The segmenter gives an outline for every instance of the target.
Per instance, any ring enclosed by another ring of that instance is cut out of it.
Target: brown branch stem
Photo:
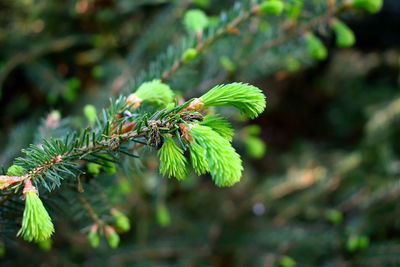
[[[78,193],[77,196],[78,199],[82,204],[84,208],[88,213],[92,219],[95,223],[102,227],[106,226],[106,223],[102,220],[99,217],[95,212],[91,206],[83,195],[82,193]]]

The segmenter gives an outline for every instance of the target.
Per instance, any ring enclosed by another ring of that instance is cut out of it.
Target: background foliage
[[[399,34],[400,3],[396,0],[385,0],[383,9],[377,14],[355,11],[346,12],[339,17],[356,32],[356,46],[346,49],[335,48],[335,39],[325,21],[312,28],[328,48],[328,58],[320,62],[314,61],[308,54],[303,31],[291,39],[273,46],[268,41],[282,37],[282,20],[274,16],[256,16],[217,41],[167,79],[167,83],[186,99],[200,95],[218,83],[236,81],[249,82],[259,87],[267,96],[267,110],[254,121],[247,121],[230,109],[217,110],[233,122],[236,133],[233,142],[245,162],[243,178],[240,183],[231,188],[217,188],[207,176],[198,177],[193,174],[184,181],[163,178],[159,175],[158,162],[155,152],[141,155],[144,160],[124,159],[114,176],[103,172],[82,185],[89,202],[105,221],[113,219],[106,212],[113,206],[127,214],[131,222],[131,230],[120,235],[121,243],[117,249],[111,249],[103,239],[96,250],[90,247],[87,237],[92,221],[79,200],[66,189],[43,196],[56,228],[51,248],[14,239],[15,232],[9,230],[21,226],[15,215],[23,212],[23,202],[15,198],[12,208],[1,210],[1,264],[5,266],[20,264],[67,265],[142,265],[289,266],[332,265],[336,266],[365,265],[398,265],[400,261],[399,236],[400,153]],[[200,8],[207,13],[212,30],[239,15],[241,6],[230,1],[164,1],[96,0],[62,1],[6,0],[0,4],[0,129],[0,163],[7,168],[30,143],[39,144],[43,137],[64,135],[67,130],[85,127],[91,123],[84,117],[84,106],[89,103],[100,109],[107,106],[108,98],[136,89],[141,83],[159,76],[190,46],[196,37],[185,30],[184,15],[187,9]],[[305,1],[304,15],[298,19],[304,23],[323,14],[329,1]],[[266,41],[268,49],[253,55]]]

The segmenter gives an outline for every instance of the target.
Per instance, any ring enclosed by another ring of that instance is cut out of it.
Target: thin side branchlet
[[[240,181],[241,175],[243,169],[240,157],[236,152],[229,141],[207,126],[197,125],[191,125],[190,128],[189,133],[194,140],[204,149],[206,157],[208,161],[208,165],[211,175],[217,186],[231,186]]]
[[[172,101],[173,97],[173,92],[167,84],[161,82],[161,80],[156,79],[149,82],[144,82],[136,91],[136,92],[129,96],[127,100],[129,104],[133,104],[142,102],[148,102],[157,104],[162,105],[166,105]],[[136,99],[129,99],[129,97],[133,98],[136,97]]]
[[[39,197],[38,197],[36,188],[31,183],[30,179],[25,181],[24,191],[25,199],[25,208],[22,222],[22,226],[17,235],[17,236],[21,236],[26,240],[30,242],[33,241],[37,242],[41,241],[48,240],[54,232],[54,227],[50,217],[43,205],[43,204]]]
[[[183,149],[178,146],[173,137],[180,139],[180,144],[189,151],[190,161],[196,173],[200,175],[209,172],[217,186],[231,186],[240,181],[241,175],[243,169],[240,157],[230,143],[234,132],[229,122],[217,115],[210,115],[204,116],[202,109],[207,106],[218,105],[232,106],[251,117],[255,117],[262,112],[265,106],[265,97],[259,89],[247,84],[235,83],[215,87],[203,96],[178,106],[170,105],[173,95],[169,87],[157,80],[142,84],[138,90],[123,101],[123,105],[114,107],[113,111],[121,113],[122,108],[130,105],[129,109],[136,106],[145,101],[168,106],[150,117],[158,120],[148,120],[146,116],[139,117],[136,121],[130,121],[129,128],[119,122],[111,124],[113,129],[120,128],[118,136],[115,132],[112,138],[97,140],[96,135],[85,131],[72,143],[57,141],[45,142],[42,150],[34,146],[26,154],[34,159],[30,161],[21,159],[22,163],[31,168],[28,173],[23,167],[16,166],[9,169],[9,174],[0,176],[0,186],[5,188],[17,183],[24,183],[24,192],[26,204],[22,222],[22,226],[17,235],[22,236],[25,240],[38,242],[48,240],[54,232],[54,227],[51,219],[37,193],[37,189],[31,183],[37,176],[51,173],[56,177],[51,181],[59,187],[62,177],[59,172],[75,175],[69,168],[76,167],[71,161],[79,160],[91,150],[98,150],[96,157],[104,159],[102,150],[119,150],[121,144],[139,136],[148,138],[147,145],[159,149],[158,154],[160,161],[160,172],[164,175],[173,176],[180,180],[185,179],[188,173],[187,162]],[[116,226],[119,231],[129,231],[129,219],[115,212]],[[111,247],[117,247],[119,238],[109,229],[106,238]],[[36,159],[41,159],[41,165],[32,168]],[[113,113],[106,114],[104,121],[109,122],[109,117],[113,117]],[[109,133],[108,123],[102,132]],[[114,139],[118,141],[116,146],[111,144]],[[45,157],[41,156],[43,152],[47,153]],[[121,116],[116,119],[123,121]]]
[[[255,118],[265,109],[266,105],[266,98],[262,91],[256,87],[248,84],[240,83],[230,83],[232,84],[220,85],[216,86],[209,91],[200,98],[205,107],[210,106],[231,106],[237,108],[241,113],[245,114],[251,118]]]
[[[187,161],[183,154],[183,150],[176,145],[174,141],[171,137],[167,135],[163,135],[164,142],[162,146],[158,152],[158,155],[160,159],[160,172],[164,175],[168,174],[169,177],[173,176],[177,178],[178,180],[182,180],[186,178],[188,170],[187,171],[186,165]]]

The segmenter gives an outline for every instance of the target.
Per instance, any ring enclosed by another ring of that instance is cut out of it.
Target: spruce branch
[[[175,176],[178,180],[182,180],[186,178],[187,173],[186,164],[186,160],[183,154],[183,150],[178,147],[175,143],[173,139],[167,135],[163,135],[164,143],[161,148],[158,152],[158,156],[160,157],[160,172],[164,174],[164,175],[168,173],[168,176]]]
[[[236,34],[238,31],[237,27],[251,17],[259,13],[259,4],[252,3],[250,4],[244,4],[237,2],[232,9],[226,12],[221,12],[217,25],[210,27],[191,35],[182,37],[178,45],[170,46],[167,48],[166,52],[157,57],[155,61],[151,62],[147,70],[140,72],[137,76],[137,78],[129,82],[131,88],[138,88],[142,83],[157,79],[158,79],[164,82],[172,77],[178,70],[191,61],[192,59],[205,50],[212,44],[226,34]],[[114,94],[120,90],[120,88],[126,84],[128,79],[121,75],[116,81],[118,85],[117,89],[113,90]]]
[[[54,227],[50,217],[44,207],[42,202],[37,194],[37,190],[32,184],[29,179],[25,181],[25,186],[23,192],[25,196],[26,204],[24,213],[23,217],[22,226],[17,235],[18,236],[22,235],[25,240],[30,241],[34,240],[35,242],[42,241],[49,239],[54,231]]]
[[[117,231],[122,232],[127,232],[130,228],[130,224],[129,220],[125,214],[115,208],[111,208],[109,211],[110,214],[114,219],[115,226],[112,226],[101,219],[99,215],[95,212],[93,208],[85,197],[82,193],[77,193],[77,197],[86,211],[94,222],[94,224],[92,225],[88,234],[88,239],[91,246],[95,248],[98,247],[100,240],[98,231],[99,227],[103,231],[99,233],[104,233],[106,240],[111,248],[117,248],[120,240]]]
[[[276,38],[267,40],[242,60],[239,64],[241,68],[245,67],[255,60],[267,50],[277,46],[307,32],[315,27],[325,21],[329,21],[333,17],[342,12],[350,8],[348,5],[342,4],[341,5],[328,8],[327,10],[320,15],[312,19],[304,24],[300,23],[298,25],[294,24],[291,18],[281,24],[282,25],[281,30],[283,30],[283,33],[279,34]]]
[[[23,151],[28,157],[16,159],[16,165],[21,167],[21,176],[2,176],[3,183],[15,182],[20,183],[26,180],[39,178],[50,192],[55,186],[59,186],[62,179],[58,172],[74,175],[78,167],[71,162],[88,159],[91,155],[101,159],[100,153],[105,150],[114,151],[120,150],[121,145],[130,141],[135,141],[136,138],[145,137],[148,145],[159,148],[163,139],[169,140],[168,136],[161,138],[162,134],[176,134],[180,124],[195,121],[203,121],[203,116],[195,111],[203,107],[215,105],[224,105],[233,106],[253,117],[259,114],[265,108],[265,97],[258,88],[247,84],[233,83],[228,85],[216,86],[204,95],[200,99],[190,100],[178,106],[167,109],[163,109],[152,114],[139,115],[136,120],[130,121],[121,115],[130,110],[135,103],[130,102],[125,98],[120,98],[110,105],[109,109],[103,112],[103,118],[98,121],[100,129],[92,130],[88,128],[83,130],[79,134],[75,133],[73,137],[67,136],[63,139],[43,140],[43,144],[39,147],[33,145]],[[221,119],[208,116],[203,123],[211,126],[224,137],[228,138],[233,134],[227,122]],[[158,94],[150,93],[154,91],[154,86],[167,90],[168,94],[170,89],[157,81],[145,85],[137,91],[140,96],[153,102]],[[109,135],[109,125],[120,124],[119,130]],[[124,122],[129,122],[132,128],[123,131]],[[50,186],[46,186],[45,177],[54,183]]]
[[[173,26],[174,23],[188,7],[191,4],[192,0],[184,0],[178,2],[172,8],[171,14],[168,16],[162,16],[162,18],[156,19],[155,23],[142,32],[143,36],[135,45],[132,49],[132,55],[127,57],[133,57],[141,53],[145,47],[148,47],[151,42],[158,39],[159,33],[164,31],[164,27],[169,28]],[[117,96],[121,89],[126,85],[133,73],[131,63],[125,70],[124,70],[122,74],[117,77],[114,81],[113,87],[111,93],[113,96]],[[147,77],[143,80],[145,81],[153,79],[161,79],[161,75],[157,75],[153,77]],[[163,27],[160,27],[161,24]]]
[[[233,83],[225,85],[220,85],[213,88],[205,94],[200,98],[201,101],[204,105],[204,107],[211,106],[232,106],[238,109],[241,113],[245,114],[251,118],[255,118],[265,109],[266,105],[265,96],[261,92],[261,90],[251,85],[240,83]]]
[[[379,3],[383,0],[346,0],[306,1],[299,20],[291,16],[288,6],[292,4],[302,4],[304,0],[268,0],[264,1],[247,1],[251,3],[262,2],[257,8],[237,5],[224,19],[213,19],[209,29],[196,30],[193,35],[183,39],[176,49],[169,49],[135,81],[134,89],[126,93],[126,97],[111,100],[108,108],[98,113],[93,105],[84,111],[90,126],[65,136],[66,132],[73,132],[72,127],[78,127],[79,122],[60,127],[61,134],[45,130],[35,137],[34,146],[24,150],[26,156],[15,161],[15,165],[0,174],[0,209],[3,222],[0,232],[10,232],[12,225],[20,224],[21,220],[14,217],[22,214],[24,196],[26,201],[21,230],[17,234],[29,241],[49,240],[55,228],[41,201],[57,206],[62,200],[71,200],[70,205],[60,206],[61,213],[70,212],[83,222],[91,247],[99,247],[99,235],[105,237],[111,247],[116,248],[119,242],[118,233],[130,230],[129,218],[110,206],[115,201],[127,200],[121,206],[133,206],[136,214],[145,213],[137,219],[138,241],[146,240],[149,222],[149,204],[154,205],[155,219],[161,227],[178,225],[177,215],[172,201],[175,197],[174,188],[166,188],[167,178],[157,181],[153,171],[158,166],[151,156],[146,160],[147,153],[159,154],[159,171],[166,176],[186,177],[190,164],[198,175],[209,173],[217,186],[230,186],[240,181],[243,168],[240,157],[231,143],[234,132],[229,122],[208,106],[232,106],[252,118],[258,116],[266,107],[265,98],[257,88],[241,83],[218,85],[222,79],[231,80],[241,72],[256,73],[255,68],[265,73],[285,65],[290,72],[297,70],[302,62],[313,62],[300,54],[308,34],[318,29],[322,36],[328,27],[335,31],[338,46],[350,46],[354,39],[349,30],[336,22],[334,16],[341,12],[323,16],[313,24],[313,20],[326,9],[326,4],[353,3],[373,12],[382,4],[371,6],[372,1]],[[314,220],[317,212],[321,218],[315,221],[322,226],[326,209],[311,203],[295,203],[289,207],[294,195],[304,195],[307,201],[341,186],[342,174],[333,172],[324,188],[316,188],[318,179],[314,170],[301,176],[301,181],[289,180],[293,173],[264,182],[248,195],[245,188],[260,183],[254,179],[235,189],[233,195],[226,191],[216,196],[216,203],[225,202],[221,216],[231,220],[251,211],[258,216],[264,214],[273,215],[277,230],[267,233],[269,240],[283,239],[296,241],[278,253],[270,253],[265,261],[268,264],[278,264],[278,259],[284,254],[290,255],[298,240],[295,231],[286,234],[287,219],[296,216]],[[374,183],[339,199],[350,208],[377,211],[376,206],[397,196],[383,187],[370,201],[368,193],[379,185]],[[177,84],[177,88],[214,88],[205,94],[180,105],[182,98],[175,99],[171,89],[161,80]],[[216,223],[209,229],[210,245],[200,249],[200,258],[208,256],[213,251],[224,224]],[[140,172],[124,177],[119,176],[138,166],[139,156],[144,158],[151,173],[145,178]],[[134,52],[132,73],[142,67],[140,55],[150,42],[137,41],[141,48]],[[349,241],[359,243],[360,228],[368,231],[367,216],[352,229]],[[172,259],[185,254],[186,250],[172,248],[172,251],[155,251],[156,257]],[[179,191],[178,206],[197,182],[187,180]],[[347,224],[354,224],[353,215],[347,215],[348,207],[335,206],[344,219],[338,229]],[[122,261],[133,256],[152,258],[152,250],[122,256]],[[249,152],[250,137],[244,128],[239,134]],[[199,82],[207,80],[208,86],[196,86],[193,71],[200,71]],[[329,246],[343,243],[343,235],[338,235],[330,239]],[[204,57],[194,70],[184,69],[196,59],[200,56]],[[297,168],[296,159],[285,159],[283,166],[292,164],[290,172]],[[105,253],[100,256],[115,265],[121,257],[111,257]],[[390,168],[387,160],[382,173],[395,173],[394,161]],[[383,215],[384,221],[395,219],[399,212],[389,212],[388,216]],[[389,160],[390,149],[385,148],[377,154]],[[211,201],[210,192],[202,193],[204,204]],[[205,242],[203,236],[195,237],[189,243]],[[190,1],[184,0],[167,6],[187,5]],[[239,59],[249,54],[254,58],[244,63]],[[293,265],[296,261],[280,260],[281,265]],[[374,159],[375,153],[368,148],[369,163]],[[164,45],[160,41],[157,45],[149,47],[152,52]],[[259,242],[261,232],[248,237]],[[338,262],[351,261],[348,253],[343,261],[340,252]],[[179,35],[179,34],[164,34],[175,41]],[[156,27],[165,29],[166,25],[156,20]],[[243,68],[254,61],[267,64],[253,64],[253,68]],[[252,15],[262,11],[267,15],[259,18]],[[3,253],[3,235],[0,241],[0,258]],[[157,239],[148,246],[157,247],[161,241]],[[238,17],[243,17],[242,23],[232,24]],[[123,169],[115,175],[117,163]],[[364,172],[356,172],[351,177],[362,176]],[[150,241],[158,233],[151,230]],[[32,182],[30,191],[22,188]],[[29,75],[45,81],[44,77],[35,77],[38,72]],[[269,20],[272,14],[283,16]],[[185,71],[189,75],[173,76]],[[218,68],[218,57],[224,69]],[[249,27],[245,30],[239,29],[243,24]],[[136,250],[138,246],[132,245],[129,250]],[[281,71],[282,77],[287,75],[287,71]],[[239,34],[244,37],[239,45]],[[87,188],[83,195],[82,184]],[[108,66],[116,63],[113,58]],[[104,74],[109,75],[108,70],[103,69]],[[56,224],[57,231],[63,225]],[[293,60],[298,64],[293,69]],[[244,19],[245,12],[251,13]],[[149,29],[149,35],[156,33]],[[265,209],[265,202],[271,204]],[[252,146],[262,146],[253,142]],[[128,245],[125,235],[124,245]],[[314,239],[305,243],[315,243]],[[332,159],[337,160],[340,153]]]
[[[111,160],[101,155],[106,151],[120,151],[124,154],[132,155],[122,149],[122,145],[130,141],[135,142],[137,138],[145,138],[148,146],[152,146],[157,149],[161,148],[159,154],[162,160],[161,171],[166,173],[168,168],[176,168],[176,171],[167,171],[171,175],[175,175],[180,179],[184,179],[181,170],[185,170],[185,162],[181,150],[173,143],[167,134],[180,138],[180,133],[185,134],[182,130],[179,134],[180,125],[196,121],[203,121],[203,116],[195,110],[196,108],[190,100],[176,107],[166,108],[152,114],[141,115],[135,120],[131,121],[121,116],[132,108],[135,103],[128,102],[126,98],[118,98],[115,103],[111,103],[109,109],[103,112],[103,118],[97,121],[100,129],[95,130],[85,129],[71,137],[67,136],[63,139],[43,140],[43,144],[39,147],[33,145],[22,151],[28,156],[24,158],[18,158],[15,163],[21,170],[20,176],[2,176],[2,188],[6,188],[14,183],[19,184],[27,180],[38,182],[50,191],[59,186],[65,175],[75,177],[77,173],[81,172],[77,163],[82,160],[91,161],[90,159]],[[216,87],[203,96],[206,106],[213,105],[232,105],[254,117],[265,108],[265,98],[259,89],[246,84],[234,83],[226,86]],[[229,139],[233,133],[228,124],[223,120],[209,117],[203,122],[215,128],[219,135]],[[153,91],[153,86],[164,86],[157,82],[142,87],[140,95],[144,98],[152,94],[145,93]],[[109,135],[109,125],[119,125],[118,130]],[[168,159],[172,154],[181,156]],[[123,130],[126,125],[133,125],[128,129]],[[149,99],[153,100],[156,95],[153,94]],[[190,141],[190,134],[185,137]],[[184,149],[185,144],[180,141]],[[173,150],[180,153],[172,153]]]
[[[198,30],[195,35],[185,39],[185,50],[179,54],[171,53],[175,60],[165,60],[169,64],[162,64],[156,69],[153,64],[149,67],[156,70],[141,77],[152,77],[141,82],[136,91],[126,97],[122,97],[110,102],[110,106],[97,117],[93,116],[90,121],[93,128],[87,128],[68,136],[51,139],[44,139],[40,146],[31,145],[28,149],[23,150],[27,157],[15,159],[15,165],[22,168],[21,172],[0,176],[0,188],[6,192],[1,202],[3,205],[10,198],[7,194],[13,189],[16,194],[20,193],[22,186],[32,182],[39,188],[43,185],[49,192],[61,186],[62,181],[71,177],[75,179],[77,175],[82,172],[82,164],[89,162],[96,164],[103,162],[117,162],[120,154],[135,156],[125,143],[136,142],[159,150],[161,173],[184,179],[187,172],[187,161],[183,152],[188,148],[192,166],[198,174],[210,172],[213,179],[218,186],[231,186],[239,181],[243,169],[241,159],[231,144],[233,132],[228,122],[219,117],[211,115],[204,117],[201,112],[203,108],[210,106],[232,106],[252,118],[257,117],[266,107],[265,97],[259,89],[251,85],[242,83],[234,83],[216,86],[202,96],[179,105],[172,103],[173,94],[169,86],[162,82],[172,77],[181,68],[225,34],[238,32],[237,27],[254,15],[263,12],[277,15],[281,13],[283,5],[280,1],[269,1],[262,4],[253,4],[244,9],[241,5],[235,6],[229,19],[221,20],[215,28],[210,28],[206,31]],[[321,22],[328,21],[339,12],[348,8],[347,4],[329,8],[326,12],[304,24],[284,27],[285,33],[263,44],[246,58],[241,65],[251,62],[261,53],[296,36],[305,34]],[[78,198],[94,221],[105,228],[105,232],[111,246],[116,246],[118,239],[113,228],[107,227],[94,212],[81,193]],[[28,211],[21,232],[27,240],[40,240],[44,238],[34,232],[43,225],[33,219]],[[32,189],[27,196],[26,211],[32,210],[33,203],[37,207],[43,207],[36,193]],[[157,104],[159,108],[154,112],[142,112],[142,102]],[[50,220],[46,211],[42,208],[38,210],[46,223]],[[43,235],[48,237],[54,229],[48,223]],[[312,38],[314,45],[317,40]],[[307,34],[309,40],[312,34]],[[126,229],[126,219],[123,224]],[[87,112],[95,113],[92,109]]]
[[[203,33],[201,31],[197,38],[199,40],[192,49],[192,54],[196,55],[202,52],[213,43],[220,38],[225,34],[232,32],[232,29],[236,29],[239,25],[249,19],[253,15],[257,14],[260,4],[256,4],[251,6],[249,10],[244,12],[241,12],[228,23],[215,31],[214,33],[205,38],[201,39]],[[161,76],[161,80],[164,81],[171,77],[176,71],[184,65],[190,61],[184,55],[178,59],[173,63],[171,67],[163,72]]]
[[[199,125],[190,125],[189,133],[198,144],[204,149],[206,157],[208,161],[208,165],[211,175],[217,186],[231,186],[236,183],[239,182],[243,168],[240,157],[227,139],[224,138],[210,128],[210,127]]]
[[[163,82],[169,79],[181,68],[190,62],[195,57],[207,49],[212,44],[226,34],[237,33],[237,27],[251,17],[259,13],[259,4],[244,5],[238,2],[237,2],[231,10],[221,13],[219,22],[216,25],[199,32],[195,35],[190,35],[182,38],[178,46],[168,47],[167,51],[159,56],[155,61],[151,62],[147,70],[140,73],[135,80],[131,82],[133,87],[138,87],[144,82],[155,79],[159,79]],[[125,84],[128,79],[123,76],[119,78],[124,82],[119,88]]]

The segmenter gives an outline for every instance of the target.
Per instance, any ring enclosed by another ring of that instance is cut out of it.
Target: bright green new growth
[[[323,44],[320,39],[311,33],[307,33],[305,37],[309,53],[313,59],[322,60],[326,59],[328,53],[326,48]]]
[[[100,159],[97,161],[98,163],[91,162],[87,164],[87,168],[89,173],[91,173],[95,176],[97,176],[103,169],[107,174],[111,175],[115,174],[116,170],[115,162],[114,164],[113,162],[106,160],[108,159],[112,160],[112,158],[109,154],[103,153],[101,155],[102,159]]]
[[[129,231],[130,229],[130,222],[127,216],[123,213],[117,210],[113,210],[113,212],[112,214],[115,220],[115,223],[118,228],[119,229],[123,232]]]
[[[284,5],[282,1],[280,0],[268,0],[270,1],[266,1],[261,4],[260,5],[260,11],[264,13],[275,15],[280,15],[282,12],[284,8]]]
[[[240,157],[227,139],[224,138],[210,128],[210,127],[199,125],[193,125],[189,133],[194,139],[205,151],[206,157],[208,160],[208,165],[211,175],[217,186],[231,186],[240,181],[241,173],[243,169]]]
[[[252,158],[259,159],[264,156],[264,155],[266,151],[266,146],[264,142],[260,138],[253,136],[249,136],[245,138],[245,143],[247,151]]]
[[[196,173],[199,175],[209,172],[208,161],[204,150],[200,145],[195,142],[190,142],[188,147],[190,156],[191,163]]]
[[[92,175],[97,176],[99,174],[102,167],[101,165],[96,163],[91,162],[87,164],[87,168],[89,173],[94,174]]]
[[[13,164],[15,165],[10,166],[7,171],[7,175],[10,176],[21,176],[23,175],[25,170],[21,166],[17,165]]]
[[[371,13],[375,13],[379,11],[382,7],[383,4],[383,0],[353,0],[353,4],[355,7],[362,8],[366,10]]]
[[[24,239],[30,242],[34,240],[35,242],[42,241],[49,239],[54,231],[54,227],[50,217],[44,207],[42,202],[38,196],[36,192],[27,192],[25,195],[25,208],[23,216],[22,226],[17,235],[18,236],[23,236]]]
[[[354,45],[355,41],[355,37],[353,31],[345,24],[339,20],[335,19],[333,23],[333,28],[335,32],[336,36],[336,45],[339,47],[350,47]]]
[[[340,223],[343,219],[343,215],[341,211],[334,209],[330,209],[326,214],[326,216],[330,222],[331,221],[333,224],[337,224]]]
[[[293,19],[297,19],[302,9],[303,5],[303,0],[294,0],[287,3],[287,14],[288,18]]]
[[[94,123],[96,120],[96,116],[97,112],[96,108],[92,105],[86,105],[84,108],[84,114],[88,121],[92,123]]]
[[[202,103],[204,103],[204,106],[231,106],[235,107],[242,113],[244,113],[251,118],[255,118],[265,109],[266,103],[265,96],[260,89],[251,85],[247,84],[239,83],[230,83],[232,84],[220,85],[216,86],[209,91],[201,97]]]
[[[157,204],[156,216],[157,222],[160,226],[165,227],[169,225],[170,225],[171,221],[170,215],[168,210],[166,206],[163,204],[159,204],[158,206]]]
[[[92,232],[92,231],[88,233],[88,237],[89,243],[91,247],[96,248],[99,246],[99,242],[100,242],[99,236],[97,232]]]
[[[265,154],[266,150],[266,145],[264,141],[257,136],[261,133],[261,127],[258,125],[249,125],[244,129],[245,135],[244,141],[248,154],[253,158],[258,159],[262,157]]]
[[[182,56],[182,60],[185,62],[187,62],[191,60],[196,57],[197,53],[196,49],[194,48],[190,48],[186,50],[185,50]]]
[[[225,70],[229,72],[233,72],[236,68],[236,66],[234,62],[228,57],[227,56],[224,56],[220,57],[219,61],[221,65]]]
[[[163,83],[160,80],[156,79],[155,80],[148,82],[144,82],[137,90],[134,94],[145,102],[150,102],[162,105],[162,104],[165,105],[171,102],[173,97],[173,93],[169,86],[168,85]]]
[[[106,232],[106,237],[107,243],[108,243],[110,247],[114,249],[118,247],[120,241],[120,237],[119,236],[112,228],[108,228],[108,232]]]
[[[163,175],[168,174],[169,177],[174,176],[179,180],[182,180],[186,178],[187,172],[186,163],[187,163],[186,159],[183,154],[183,150],[177,146],[172,138],[166,135],[163,135],[164,143],[161,148],[158,152],[158,155],[160,159],[160,171]]]
[[[221,117],[218,117],[218,115],[208,115],[203,118],[203,120],[200,124],[200,125],[207,126],[211,128],[220,135],[224,138],[231,142],[232,140],[232,136],[234,135],[234,131],[231,127],[231,125],[228,121]]]
[[[209,23],[207,15],[201,10],[199,9],[193,9],[191,10],[190,10],[185,13],[183,22],[187,30],[194,33],[198,32],[204,29],[208,24]]]
[[[368,247],[369,243],[369,237],[364,235],[359,235],[361,236],[356,235],[352,235],[348,240],[346,246],[347,250],[351,252],[357,251],[358,250],[362,250]]]
[[[46,239],[48,240],[41,241],[40,240],[37,244],[39,248],[45,251],[49,251],[52,247],[52,240],[50,239]]]
[[[285,255],[283,256],[279,259],[280,266],[285,267],[293,267],[297,264],[296,263],[291,257]]]

